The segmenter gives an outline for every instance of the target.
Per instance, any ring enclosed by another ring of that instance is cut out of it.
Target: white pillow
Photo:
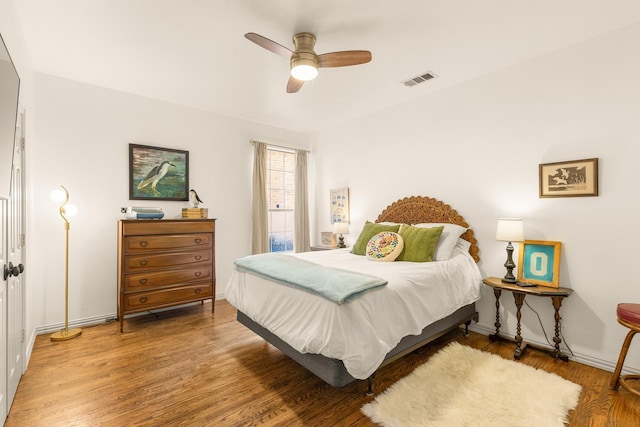
[[[459,248],[464,252],[468,252],[471,246],[471,243],[468,241],[464,239],[460,238],[458,238],[457,242],[454,248]]]
[[[424,223],[420,224],[415,224],[414,227],[429,228],[441,226],[445,226],[435,249],[435,256],[434,261],[445,261],[449,259],[458,240],[458,238],[468,229],[456,224],[446,223]]]

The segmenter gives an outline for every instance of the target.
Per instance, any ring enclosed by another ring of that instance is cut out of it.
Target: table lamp
[[[349,227],[348,223],[336,222],[335,222],[333,226],[333,233],[337,235],[339,235],[338,240],[338,248],[346,248],[346,245],[344,243],[344,239],[343,234],[349,234]]]
[[[516,283],[516,278],[513,274],[513,270],[516,266],[513,260],[513,249],[512,242],[519,242],[524,241],[523,222],[521,218],[503,218],[498,220],[498,224],[496,234],[496,240],[509,242],[506,248],[507,254],[507,260],[504,265],[507,270],[507,272],[502,281],[508,283]]]

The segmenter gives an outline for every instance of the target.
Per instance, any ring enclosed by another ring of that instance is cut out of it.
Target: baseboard
[[[69,329],[93,326],[104,323],[113,321],[117,319],[117,313],[113,312],[97,316],[78,319],[70,321],[68,325]],[[60,323],[51,324],[38,327],[35,328],[35,333],[33,338],[35,342],[35,336],[57,332],[64,329],[64,322],[58,322]],[[200,304],[200,302],[193,302],[195,303],[190,303],[152,310],[154,312],[160,312]],[[146,315],[150,312],[148,311],[127,315],[127,318]],[[216,300],[224,298],[217,295]]]
[[[116,312],[107,314],[91,317],[69,321],[68,325],[69,329],[83,327],[87,327],[92,326],[110,321],[115,320],[117,316]],[[35,330],[35,335],[42,335],[57,332],[65,328],[65,322],[58,322],[60,323],[51,324],[38,327]]]
[[[567,347],[561,344],[561,348],[564,353],[568,355],[570,360],[589,366],[604,370],[610,372],[614,371],[618,360],[612,361],[606,360],[577,352],[568,351]],[[491,335],[495,333],[495,330],[478,324],[471,324],[469,330],[485,335]],[[535,340],[523,337],[523,340],[535,345],[545,347],[549,347],[548,343]],[[622,374],[632,374],[636,375],[640,374],[640,370],[624,367],[622,368]]]

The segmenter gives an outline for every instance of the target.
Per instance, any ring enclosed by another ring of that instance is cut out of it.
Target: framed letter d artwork
[[[518,269],[518,282],[532,283],[537,285],[558,288],[559,284],[560,252],[561,246],[561,242],[549,241],[526,240],[520,243]]]

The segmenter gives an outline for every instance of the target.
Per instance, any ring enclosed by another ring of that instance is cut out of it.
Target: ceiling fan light
[[[303,81],[307,81],[312,80],[318,76],[318,63],[315,55],[311,52],[297,52],[291,59],[291,76],[296,79]]]
[[[301,65],[294,66],[291,70],[291,75],[298,80],[307,81],[315,79],[318,75],[318,69],[312,65],[299,64]]]

